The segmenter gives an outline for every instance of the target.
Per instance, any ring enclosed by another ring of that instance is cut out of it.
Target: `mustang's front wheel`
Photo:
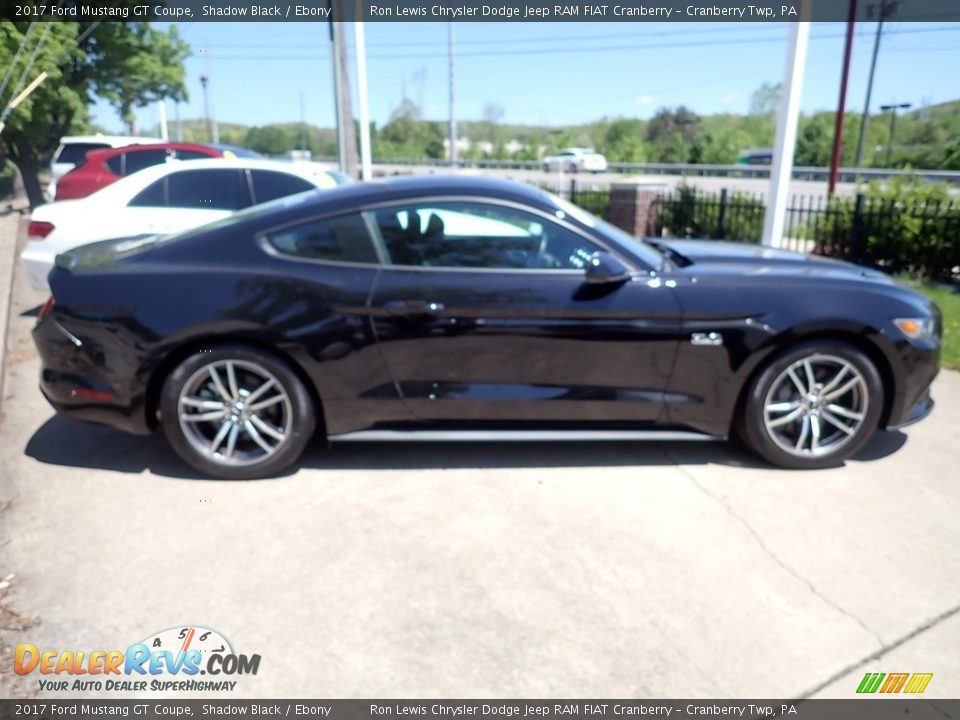
[[[194,467],[211,476],[224,479],[245,479],[268,476],[277,473],[296,461],[314,432],[315,416],[310,397],[296,374],[280,359],[257,350],[241,346],[223,346],[195,354],[183,361],[168,377],[162,390],[161,411],[163,429],[169,443],[181,458]]]
[[[749,390],[740,420],[740,435],[751,448],[770,462],[783,467],[802,469],[835,466],[858,451],[869,439],[877,428],[883,404],[883,388],[879,374],[870,359],[856,347],[838,341],[814,341],[797,346],[779,356],[766,367]]]

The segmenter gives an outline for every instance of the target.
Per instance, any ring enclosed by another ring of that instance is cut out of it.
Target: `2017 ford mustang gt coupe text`
[[[792,469],[837,465],[860,449],[878,428],[894,428],[920,419],[933,408],[928,389],[938,369],[940,313],[928,300],[879,273],[843,262],[756,246],[710,241],[639,241],[565,201],[528,186],[482,178],[432,177],[365,183],[277,200],[170,238],[105,241],[60,254],[49,279],[53,295],[43,308],[33,335],[42,358],[41,389],[59,413],[143,435],[161,427],[176,453],[197,469],[219,478],[250,478],[275,474],[292,464],[315,434],[330,440],[391,439],[571,438],[737,437],[768,461]]]

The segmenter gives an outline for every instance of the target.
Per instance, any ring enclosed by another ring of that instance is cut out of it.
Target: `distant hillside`
[[[245,147],[267,155],[277,155],[284,154],[293,149],[300,149],[304,144],[315,155],[334,155],[337,151],[336,130],[328,128],[321,128],[311,125],[301,126],[299,122],[270,124],[262,126],[250,126],[238,123],[218,122],[219,143]],[[205,119],[184,119],[180,123],[184,142],[212,143]],[[168,131],[171,139],[176,139],[178,135],[176,122],[168,120]],[[146,134],[159,136],[159,126],[146,130]]]
[[[661,108],[651,119],[605,118],[574,126],[503,124],[487,120],[458,120],[459,138],[471,141],[461,153],[465,158],[509,158],[534,160],[560,147],[590,146],[606,154],[611,162],[676,162],[726,164],[736,162],[743,149],[773,146],[775,118],[770,114],[717,114],[700,116],[685,108]],[[889,113],[872,114],[864,146],[864,166],[887,166],[925,169],[960,169],[960,99],[911,110],[898,116],[891,148]],[[443,157],[447,128],[444,120],[421,120],[400,116],[385,125],[372,127],[374,157]],[[219,133],[221,143],[240,145],[268,155],[281,155],[304,144],[304,130],[297,121],[257,126],[220,122]],[[794,162],[804,165],[826,166],[829,162],[834,133],[834,112],[823,111],[801,116]],[[305,128],[305,146],[316,156],[331,156],[337,153],[336,130],[309,125]],[[852,165],[861,119],[858,113],[847,113],[842,164]],[[210,142],[204,119],[182,120],[185,141]],[[176,137],[175,123],[168,123],[171,137]]]

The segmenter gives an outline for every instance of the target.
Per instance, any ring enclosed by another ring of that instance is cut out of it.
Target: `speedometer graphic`
[[[188,625],[171,627],[160,631],[149,636],[142,641],[152,652],[163,651],[171,652],[175,656],[179,653],[186,653],[192,650],[199,651],[204,659],[215,653],[234,654],[232,643],[223,635],[214,629],[200,625]]]

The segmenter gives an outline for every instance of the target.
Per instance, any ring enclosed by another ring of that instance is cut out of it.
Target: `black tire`
[[[746,390],[740,413],[734,424],[739,438],[755,453],[776,466],[793,469],[813,469],[837,466],[861,449],[877,429],[884,402],[884,389],[879,373],[869,358],[855,346],[835,340],[815,340],[799,344],[781,353],[768,363]],[[818,382],[813,383],[814,391],[805,395],[796,381],[806,388],[810,387],[805,359]],[[818,438],[823,433],[823,440],[834,438],[833,447],[828,442],[819,447],[811,444],[815,426]],[[845,395],[829,398],[852,383],[851,389]],[[837,376],[843,377],[836,386],[830,388],[830,381]],[[800,416],[785,423],[787,416],[798,412]],[[849,414],[841,415],[836,411],[838,406]],[[790,450],[795,440],[800,444]],[[792,368],[796,379],[789,377]]]
[[[166,379],[161,392],[160,405],[163,431],[171,447],[184,461],[205,474],[218,479],[240,480],[267,477],[279,473],[297,460],[315,432],[316,416],[311,397],[294,371],[282,360],[268,353],[242,345],[224,345],[195,353],[179,364]],[[191,405],[182,406],[187,416],[191,413],[217,414],[216,403],[223,404],[223,417],[201,422],[181,422],[181,393],[185,393],[186,402],[194,403],[197,397],[207,404],[202,410]],[[202,452],[200,448],[208,439],[212,444],[219,436],[222,452]],[[211,366],[227,395],[217,394],[210,370]],[[254,392],[265,384],[269,389],[258,397]],[[242,402],[248,396],[256,400],[244,409]],[[220,438],[224,425],[230,425],[229,432]],[[253,411],[260,404],[270,404],[265,408]],[[234,396],[237,402],[221,399]],[[266,434],[272,430],[281,438]],[[273,450],[263,449],[261,442]],[[235,380],[228,380],[231,372]],[[234,386],[239,392],[231,393]]]
[[[575,163],[569,163],[567,166],[567,172],[571,174],[576,174],[578,171],[578,165]]]

